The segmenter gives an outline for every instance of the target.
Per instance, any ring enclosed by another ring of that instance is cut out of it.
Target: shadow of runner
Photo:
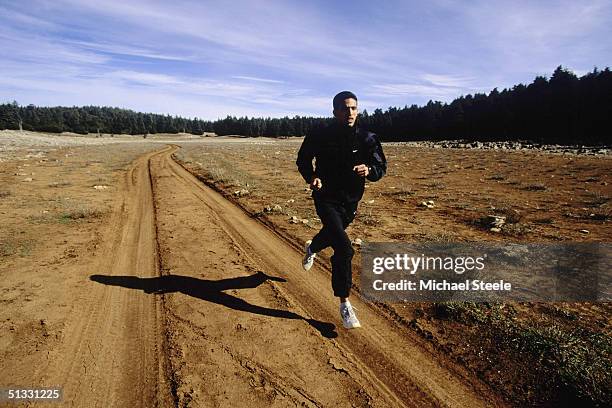
[[[311,319],[307,319],[293,312],[285,310],[273,309],[251,304],[241,299],[226,293],[224,291],[234,289],[256,288],[267,280],[286,282],[283,278],[269,276],[261,272],[248,276],[218,280],[207,280],[181,275],[170,275],[148,278],[142,278],[134,276],[124,276],[90,275],[91,280],[103,284],[141,290],[149,294],[159,294],[179,292],[194,297],[228,307],[232,309],[262,315],[281,318],[304,320],[321,333],[325,338],[333,338],[337,337],[334,324]]]

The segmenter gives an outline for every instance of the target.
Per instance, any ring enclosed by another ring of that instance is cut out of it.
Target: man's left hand
[[[363,164],[361,164],[353,167],[353,171],[357,173],[358,175],[362,177],[366,177],[369,173],[369,169],[367,165]]]

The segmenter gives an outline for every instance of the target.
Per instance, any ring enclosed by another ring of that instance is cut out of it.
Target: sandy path
[[[82,407],[136,406],[147,407],[172,405],[172,400],[164,373],[164,355],[162,351],[162,324],[160,299],[135,291],[119,287],[100,285],[92,282],[88,287],[86,300],[70,319],[66,331],[65,342],[54,352],[42,384],[58,384],[63,387],[64,405]],[[158,276],[154,215],[148,165],[149,158],[156,153],[149,153],[135,161],[127,171],[123,185],[122,200],[117,203],[107,233],[111,239],[107,241],[103,252],[91,269],[92,274],[142,276]]]
[[[130,166],[111,222],[107,227],[105,249],[91,270],[91,281],[83,305],[69,319],[64,342],[50,355],[50,365],[43,371],[40,383],[63,385],[65,406],[205,407],[212,406],[467,406],[472,407],[501,405],[498,399],[486,400],[489,391],[475,388],[439,364],[434,356],[412,343],[393,323],[356,297],[352,299],[364,328],[351,331],[344,330],[339,322],[337,301],[331,294],[329,272],[317,265],[306,274],[300,267],[301,253],[294,246],[207,187],[171,159],[176,146],[142,156]]]
[[[496,403],[485,400],[463,381],[438,364],[432,356],[413,344],[390,322],[356,297],[352,300],[365,327],[360,330],[345,331],[338,320],[337,301],[330,291],[329,272],[317,267],[306,273],[300,267],[301,253],[289,243],[197,180],[172,159],[168,151],[152,158],[152,172],[157,184],[161,242],[164,265],[169,264],[168,259],[181,258],[185,261],[168,265],[172,274],[192,273],[204,277],[235,277],[227,272],[228,266],[244,263],[268,276],[277,278],[265,280],[269,293],[282,300],[276,304],[285,304],[285,308],[260,310],[250,300],[191,295],[224,307],[202,313],[204,317],[199,319],[209,335],[228,329],[221,326],[215,327],[222,320],[232,322],[246,313],[273,317],[261,321],[261,330],[252,327],[254,336],[278,336],[283,339],[283,344],[301,344],[310,339],[310,348],[323,347],[329,365],[338,367],[365,392],[369,402],[381,406],[490,406]],[[278,378],[290,378],[298,370],[312,370],[315,364],[299,364],[322,358],[298,346],[299,353],[288,356],[294,360],[286,373],[280,363],[274,375]],[[230,245],[234,250],[235,254],[226,254],[212,261],[217,269],[189,265],[189,257],[196,261],[198,251],[221,252]],[[240,342],[233,334],[216,338],[230,352],[248,353],[249,343]],[[180,225],[189,225],[192,235],[179,244],[169,245],[163,244],[180,238],[175,229]],[[253,353],[276,357],[279,351],[273,342],[263,349],[251,346]],[[315,378],[314,382],[302,385],[305,390],[322,388],[332,389],[324,378]],[[288,318],[301,325],[301,330],[288,337],[285,332],[291,328]],[[174,200],[170,217],[164,217],[163,208],[167,199]],[[271,367],[270,358],[254,358],[260,365]],[[327,405],[330,401],[323,402],[311,396],[316,405]],[[189,251],[189,244],[194,238],[200,241]],[[168,240],[164,235],[163,228],[171,231]],[[266,302],[264,290],[257,300]],[[223,313],[223,319],[212,318],[216,313]],[[207,226],[201,231],[196,231],[198,224]],[[307,378],[309,373],[297,373],[302,378]],[[331,324],[337,325],[336,329],[330,329]]]

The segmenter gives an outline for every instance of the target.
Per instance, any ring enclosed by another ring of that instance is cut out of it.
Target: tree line
[[[279,118],[254,118],[229,116],[215,121],[185,118],[176,116],[137,112],[130,110],[111,107],[86,106],[82,107],[38,107],[34,105],[22,106],[14,101],[0,105],[0,129],[26,130],[57,133],[70,132],[81,134],[96,133],[137,135],[163,133],[190,133],[198,136],[208,132],[220,135],[241,135],[253,137],[264,136],[297,136],[306,134],[312,129],[330,122],[329,118],[302,117],[298,116]]]
[[[363,111],[359,119],[360,125],[379,134],[382,140],[391,141],[459,139],[475,141],[529,140],[542,143],[573,144],[611,144],[612,118],[612,74],[609,68],[601,70],[596,69],[579,78],[571,71],[559,66],[549,78],[538,76],[528,85],[520,84],[500,92],[496,88],[488,93],[477,93],[459,97],[449,103],[429,101],[426,105],[400,108],[377,109],[370,113]],[[112,107],[85,106],[81,107],[51,107],[21,106],[16,102],[0,104],[0,129],[19,129],[48,132],[58,132],[123,134],[188,133],[199,135],[211,131],[219,135],[268,136],[272,137],[304,135],[331,122],[332,118],[298,116],[278,118],[254,118],[229,116],[213,121],[139,112]]]
[[[391,107],[384,111],[377,109],[371,116],[364,112],[360,120],[363,125],[383,136],[383,140],[429,140],[460,139],[475,141],[529,140],[540,143],[561,144],[612,144],[612,73],[608,67],[603,70],[596,69],[579,78],[572,72],[559,66],[549,79],[538,75],[530,85],[521,84],[499,91],[495,88],[489,94],[479,93],[460,97],[447,104],[430,101],[422,108],[415,105],[401,109]]]

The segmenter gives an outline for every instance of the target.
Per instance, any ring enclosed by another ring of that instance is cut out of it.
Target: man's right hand
[[[320,190],[322,187],[322,183],[320,179],[318,178],[314,178],[310,184],[310,189],[315,190]]]

